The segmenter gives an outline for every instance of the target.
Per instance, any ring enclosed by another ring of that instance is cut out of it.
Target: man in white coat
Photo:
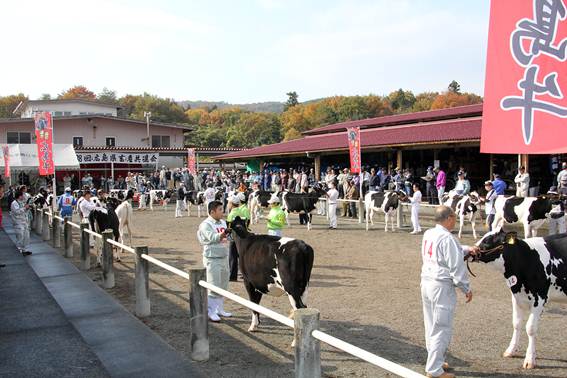
[[[337,201],[339,196],[339,192],[335,187],[334,180],[328,184],[330,188],[327,193],[329,206],[329,229],[337,229],[337,213],[336,215],[337,207]]]
[[[421,228],[419,222],[419,212],[422,199],[422,195],[419,184],[415,183],[413,185],[413,196],[410,197],[409,200],[411,204],[411,219],[413,230],[409,233],[414,234],[421,233]]]
[[[30,241],[30,234],[28,224],[28,218],[29,206],[24,199],[24,192],[18,190],[15,195],[15,199],[11,202],[10,212],[16,237],[16,245],[19,251],[25,256],[33,254],[29,251],[27,251]]]
[[[516,185],[516,196],[519,197],[528,197],[529,186],[530,180],[529,174],[526,172],[525,167],[521,166],[518,173],[515,178],[514,181]]]
[[[460,289],[465,295],[467,304],[472,300],[472,292],[470,288],[469,278],[464,262],[464,254],[468,252],[474,253],[478,252],[478,247],[462,247],[451,233],[456,223],[456,215],[450,207],[440,206],[435,209],[435,227],[426,231],[423,237],[421,253],[423,263],[421,274],[421,293],[423,306],[426,346],[428,354],[426,368],[427,377],[433,377],[454,378],[453,374],[444,371],[449,368],[444,358],[451,340],[453,318],[456,305],[456,288]]]

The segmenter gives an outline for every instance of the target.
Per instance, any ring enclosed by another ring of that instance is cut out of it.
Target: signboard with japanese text
[[[567,0],[499,0],[491,2],[491,7],[483,115],[481,138],[481,153],[503,153],[546,154],[567,152],[567,77]]]
[[[350,173],[361,173],[361,156],[360,133],[360,127],[354,127],[352,128],[347,128],[347,133],[348,141],[350,156],[350,166],[351,164]]]
[[[78,162],[81,164],[97,164],[106,163],[129,164],[156,164],[159,159],[159,153],[141,153],[119,152],[111,152],[80,152],[76,153]]]
[[[10,150],[8,145],[2,147],[4,161],[5,175],[6,177],[10,177],[11,172],[10,169],[10,155],[9,157]]]
[[[191,148],[189,148],[188,151],[188,158],[187,163],[189,172],[193,175],[197,174],[196,173],[196,162],[195,149]]]
[[[55,170],[53,159],[53,133],[52,118],[50,112],[36,112],[34,118],[36,141],[38,151],[39,171],[39,175],[43,176],[54,174]]]

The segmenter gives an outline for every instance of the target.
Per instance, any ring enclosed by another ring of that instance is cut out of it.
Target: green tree
[[[118,102],[123,107],[121,115],[127,117],[135,119],[144,119],[144,112],[152,112],[151,120],[159,122],[180,123],[187,123],[187,118],[183,107],[176,103],[173,99],[160,97],[146,93],[136,96],[131,95],[127,95],[121,98]]]
[[[42,94],[39,98],[39,100],[50,100],[52,99],[51,94],[47,93]]]
[[[117,100],[116,91],[108,89],[107,87],[104,87],[102,91],[97,95],[97,100],[103,103],[112,104],[116,104]]]
[[[460,85],[457,81],[453,80],[448,86],[448,91],[451,92],[455,93],[460,94]]]
[[[288,97],[288,98],[284,106],[284,111],[299,104],[298,99],[298,94],[294,91],[286,93],[286,94]]]
[[[389,94],[388,96],[391,106],[395,113],[405,113],[411,111],[416,99],[414,95],[411,91],[405,91],[400,88],[400,89]]]
[[[431,110],[432,105],[435,100],[439,94],[438,92],[424,92],[422,93],[421,93],[416,96],[416,100],[412,108],[412,111],[415,112],[426,111]]]
[[[28,101],[28,97],[22,93],[18,93],[20,94],[0,97],[0,118],[18,118],[20,115],[14,115],[13,112],[21,101]]]
[[[231,147],[244,147],[249,148],[269,144],[276,143],[281,140],[281,124],[277,115],[266,113],[244,113],[236,123],[228,129],[227,136],[226,146]]]

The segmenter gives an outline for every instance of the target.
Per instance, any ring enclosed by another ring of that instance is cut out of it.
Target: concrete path
[[[0,376],[15,376],[2,374],[4,368],[18,373],[22,365],[36,365],[31,358],[18,352],[17,337],[8,338],[11,334],[9,329],[5,326],[6,320],[12,318],[15,327],[19,324],[17,315],[10,308],[17,307],[23,312],[36,311],[36,302],[27,296],[28,278],[18,278],[13,265],[18,265],[36,279],[35,290],[43,289],[41,296],[46,301],[55,302],[59,308],[52,308],[51,311],[37,309],[37,315],[46,325],[42,328],[48,328],[55,317],[51,315],[59,310],[60,322],[73,325],[75,331],[74,335],[82,337],[84,350],[77,353],[83,360],[93,358],[92,366],[98,369],[90,374],[84,371],[77,374],[71,372],[66,376],[103,376],[107,374],[114,377],[196,377],[202,376],[191,361],[187,360],[117,302],[108,294],[63,257],[53,248],[32,233],[32,243],[29,249],[34,255],[23,258],[8,238],[16,239],[8,223],[5,233],[0,231],[0,260],[11,264],[0,270],[0,338],[0,355],[5,355],[4,350],[13,354],[13,360],[4,366],[4,361],[0,358]],[[5,286],[16,290],[11,297],[4,297]],[[83,366],[87,362],[71,363],[72,359],[68,359],[68,366]],[[45,352],[49,356],[60,355],[62,359],[67,353]],[[67,347],[64,342],[55,342],[54,347]],[[66,341],[67,335],[62,334],[58,337]],[[35,345],[36,341],[32,338],[27,343]],[[44,376],[45,370],[37,370]]]

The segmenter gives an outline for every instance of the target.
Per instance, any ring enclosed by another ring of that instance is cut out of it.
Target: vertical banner
[[[37,112],[34,118],[36,139],[38,151],[39,167],[39,174],[42,176],[50,175],[54,174],[54,167],[52,146],[53,142],[52,136],[53,134],[52,120],[50,112]]]
[[[2,148],[3,152],[3,156],[5,165],[5,175],[6,177],[10,177],[11,173],[10,169],[9,150],[9,146],[3,146]]]
[[[188,158],[187,163],[189,172],[193,175],[197,174],[196,173],[196,164],[195,149],[193,148],[189,148],[188,151]]]
[[[347,133],[348,141],[350,156],[350,163],[351,167],[350,169],[351,173],[361,173],[361,156],[360,133],[360,127],[354,127],[352,128],[347,128]]]
[[[567,0],[492,0],[491,5],[482,128],[481,135],[481,153],[520,153],[524,154],[563,153],[567,151],[567,83]]]

